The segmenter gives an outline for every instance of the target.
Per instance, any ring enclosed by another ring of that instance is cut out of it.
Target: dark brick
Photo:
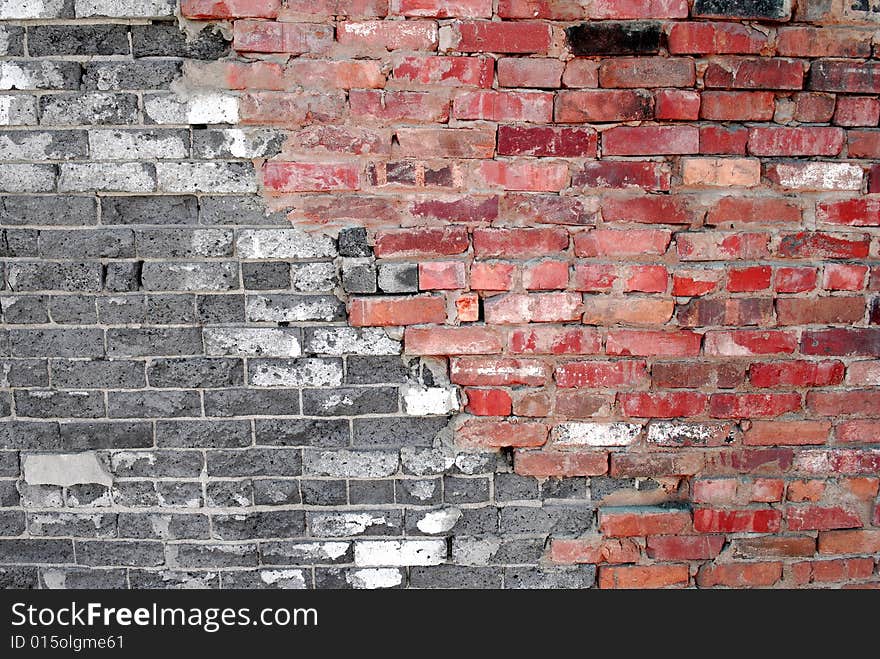
[[[589,56],[596,55],[645,55],[658,53],[661,45],[662,27],[658,22],[627,22],[603,21],[592,23],[584,23],[567,28],[566,32],[568,44],[575,55]]]
[[[791,0],[695,0],[691,14],[696,17],[727,17],[731,18],[775,20],[784,21],[790,19],[792,4]]]
[[[28,47],[30,55],[38,57],[64,55],[125,55],[129,53],[128,27],[124,25],[42,25],[28,27]]]
[[[174,22],[162,22],[149,25],[132,25],[131,30],[133,53],[135,57],[180,57],[205,60],[218,60],[229,53],[229,42],[223,35],[220,29],[215,26],[206,27],[199,31],[195,38],[191,38]]]

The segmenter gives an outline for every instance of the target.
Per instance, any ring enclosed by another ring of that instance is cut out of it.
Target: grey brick
[[[55,181],[57,169],[55,165],[43,164],[0,164],[0,192],[19,193],[32,193],[51,192],[55,191]]]
[[[199,514],[165,513],[119,513],[118,518],[118,536],[122,538],[176,540],[183,539],[209,539],[209,520],[207,515]]]
[[[586,478],[550,478],[543,481],[541,485],[541,495],[543,499],[570,499],[581,500],[589,497],[589,488]]]
[[[142,262],[117,262],[108,263],[105,267],[104,272],[104,289],[111,292],[129,292],[141,289],[142,266]]]
[[[2,392],[0,395],[0,417],[7,417],[11,416],[11,404],[12,396],[11,392]]]
[[[244,296],[235,294],[219,294],[217,295],[200,295],[196,296],[197,314],[197,320],[203,324],[245,323]]]
[[[73,0],[45,0],[39,3],[24,3],[18,2],[6,3],[0,6],[0,19],[4,20],[13,19],[65,18],[73,18]]]
[[[345,480],[315,479],[302,479],[300,483],[300,489],[303,503],[307,505],[330,506],[345,505],[348,501],[347,485]]]
[[[397,413],[398,409],[398,392],[396,388],[364,388],[306,389],[302,390],[303,414],[317,416],[338,416]],[[355,428],[355,440],[358,444],[359,427],[356,423]]]
[[[0,424],[0,449],[28,449],[53,450],[61,448],[62,443],[58,424],[53,422],[10,421]]]
[[[41,357],[49,354],[59,357],[93,357],[102,356],[104,352],[103,331],[99,329],[64,328],[66,329],[31,329],[9,330],[9,336],[11,355],[17,357]]]
[[[320,512],[316,511],[307,511],[306,516],[310,534],[314,537],[329,538],[360,536],[371,536],[400,535],[403,527],[402,511],[390,509],[379,509],[377,510],[335,511]]]
[[[111,490],[112,499],[114,504],[126,508],[153,508],[159,506],[159,498],[156,489],[155,483],[150,481],[131,481],[127,482],[117,482]]]
[[[333,327],[310,327],[305,329],[305,348],[307,352],[331,355],[344,355],[348,354],[363,355],[398,355],[402,350],[402,345],[400,341],[391,338],[383,328],[360,328],[331,326]]]
[[[151,61],[132,61],[119,62],[97,61],[87,62],[84,66],[82,81],[83,88],[87,90],[107,91],[153,89],[168,89],[171,83],[181,75],[182,63],[178,60],[153,60]]]
[[[253,504],[253,484],[251,480],[240,480],[238,481],[217,481],[209,482],[206,487],[206,505],[210,507],[227,508],[250,508]]]
[[[83,131],[64,130],[52,131],[0,131],[0,161],[43,160],[69,160],[86,158],[89,154],[89,148],[87,134]]]
[[[159,506],[169,508],[186,508],[190,509],[199,508],[203,506],[202,487],[200,483],[188,482],[178,482],[160,481],[155,484],[159,501]]]
[[[276,569],[265,569],[261,570],[243,570],[225,571],[221,573],[223,589],[270,589],[274,588],[288,590],[299,590],[311,588],[312,581],[311,570],[295,569],[280,570]]]
[[[159,421],[156,425],[156,433],[157,445],[161,447],[190,448],[227,448],[247,446],[251,444],[251,427],[249,421],[228,421],[224,420],[200,421],[188,420],[190,421]]]
[[[189,157],[189,132],[182,129],[93,129],[88,132],[89,153],[93,159],[105,160],[176,159]]]
[[[192,196],[164,196],[149,196],[101,197],[102,219],[103,224],[150,224],[163,225],[198,224],[198,200]],[[167,243],[160,245],[157,251],[151,253],[147,245],[151,242],[151,232],[138,232],[137,237],[138,251],[142,255],[170,256],[160,250],[168,247]],[[168,238],[174,234],[163,234],[159,237]]]
[[[211,60],[221,59],[229,52],[229,43],[217,26],[208,26],[202,29],[192,38],[174,22],[162,22],[149,25],[131,25],[131,34],[134,57],[150,57],[159,56]]]
[[[237,262],[201,262],[183,263],[145,262],[142,269],[142,285],[145,290],[168,291],[180,291],[229,290],[239,288],[240,284]]]
[[[240,158],[244,159],[265,158],[271,158],[279,153],[284,140],[284,135],[277,130],[264,128],[236,128],[232,129],[209,129],[193,131],[193,158],[207,159]]]
[[[398,470],[399,457],[397,451],[343,450],[329,450],[309,449],[304,452],[304,473],[309,475],[339,477],[364,478],[388,477]]]
[[[97,484],[76,484],[69,486],[66,490],[65,504],[67,507],[100,508],[106,508],[112,505],[112,494],[109,488],[103,485]]]
[[[22,507],[43,508],[61,508],[65,506],[63,488],[60,486],[36,485],[31,485],[23,481],[19,481],[18,488],[20,495],[20,503]]]
[[[138,17],[147,18],[164,18],[174,16],[176,5],[175,0],[74,0],[76,17],[83,18],[98,16],[130,18]]]
[[[50,297],[50,315],[54,323],[60,324],[83,325],[93,325],[97,323],[97,308],[95,296],[81,295],[58,295]]]
[[[350,384],[363,384],[404,383],[410,380],[417,371],[418,363],[410,361],[409,365],[400,356],[386,356],[370,357],[350,356],[346,361],[346,382]]]
[[[313,263],[303,263],[292,265],[292,276],[294,289],[301,292],[324,292],[333,291],[338,282],[337,270],[334,263],[326,262],[317,262]]]
[[[213,538],[221,540],[241,540],[271,538],[286,538],[302,536],[305,532],[305,515],[303,511],[290,510],[266,511],[256,512],[245,515],[212,515]]]
[[[240,450],[216,450],[207,452],[207,472],[210,477],[274,476],[299,476],[302,471],[302,460],[301,451],[297,449],[280,449],[251,448]]]
[[[154,589],[172,590],[179,589],[218,589],[220,585],[220,573],[216,571],[188,572],[172,570],[140,570],[130,569],[128,573],[131,588],[143,590]]]
[[[227,389],[215,391],[206,391],[204,395],[205,412],[207,416],[240,416],[261,415],[265,416],[276,415],[299,415],[299,390],[266,390],[244,389]]]
[[[23,535],[25,530],[25,515],[23,511],[4,510],[0,510],[0,537],[13,537]]]
[[[418,268],[417,264],[407,263],[380,263],[378,269],[378,286],[381,291],[387,293],[399,293],[418,292]]]
[[[462,515],[456,523],[453,532],[457,535],[481,535],[494,534],[498,532],[499,525],[498,516],[498,509],[493,506],[488,506],[479,508],[465,508],[461,510]]]
[[[345,257],[367,257],[372,256],[372,250],[368,243],[366,229],[361,227],[351,227],[340,230],[338,238],[338,243],[339,255]]]
[[[389,417],[385,418],[355,419],[353,423],[353,444],[357,446],[368,446],[372,447],[385,446],[431,446],[435,437],[448,423],[447,418],[431,418]]]
[[[440,503],[442,499],[442,488],[441,479],[437,478],[428,478],[424,479],[399,479],[395,481],[395,496],[397,503],[411,505],[432,505]]]
[[[152,163],[132,162],[121,162],[117,163],[61,163],[58,184],[59,192],[150,192],[156,189],[156,176],[155,167]]]
[[[46,95],[40,97],[40,125],[77,126],[75,125],[117,125],[134,124],[138,122],[138,99],[136,94],[100,92],[87,92]]]
[[[70,567],[41,568],[39,580],[41,589],[59,589],[68,590],[91,589],[128,589],[127,571],[123,569],[97,569]]]
[[[335,297],[326,295],[307,295],[267,294],[265,295],[248,295],[246,305],[246,316],[249,321],[262,322],[279,322],[330,321],[341,320],[345,319],[345,308],[342,302]]]
[[[19,461],[19,455],[17,451],[0,451],[0,477],[16,477],[20,474]],[[6,501],[4,499],[0,498],[0,500]]]
[[[106,324],[149,324],[153,325],[168,324],[196,323],[195,296],[180,294],[154,294],[148,295],[134,295],[99,297],[97,303],[100,322]]]
[[[281,211],[268,212],[262,200],[258,197],[252,196],[208,196],[200,198],[199,213],[200,223],[204,225],[280,225],[284,226],[289,224],[286,213]]]
[[[0,125],[17,126],[36,125],[38,122],[38,106],[36,97],[18,94],[0,94]]]
[[[394,488],[394,480],[390,479],[383,480],[351,480],[349,483],[349,501],[352,505],[391,504],[395,503]]]
[[[787,20],[791,14],[792,4],[791,0],[695,0],[692,12],[692,16],[709,17],[719,16],[748,19]]]
[[[280,542],[264,542],[260,543],[261,562],[265,565],[303,565],[351,563],[353,559],[352,543],[343,541],[310,542],[282,541]]]
[[[301,503],[301,498],[299,486],[299,480],[293,479],[261,479],[253,481],[253,492],[255,505],[266,505],[270,506],[291,505],[295,505]]]
[[[16,390],[15,395],[16,410],[19,417],[56,418],[62,417],[93,418],[105,416],[104,401],[103,393],[98,391],[66,391],[44,390]]]
[[[74,563],[73,544],[71,540],[27,539],[0,539],[0,564],[32,563],[39,564]]]
[[[58,55],[124,55],[129,53],[128,28],[124,25],[37,25],[28,28],[28,48],[31,56],[40,57]]]
[[[263,229],[253,230],[247,229],[238,231],[237,246],[238,253],[241,257],[251,259],[315,259],[333,257],[337,255],[335,241],[328,236],[307,233],[299,229],[289,228],[287,229]]]
[[[0,55],[7,56],[22,56],[24,53],[23,47],[24,35],[24,28],[20,26],[6,25],[0,26]]]
[[[170,545],[167,548],[170,564],[175,564],[185,567],[203,568],[210,567],[222,567],[255,566],[258,562],[257,543],[220,544],[203,544],[182,543]]]
[[[177,387],[218,388],[244,385],[244,372],[242,360],[225,358],[196,358],[179,358],[157,359],[151,360],[147,365],[147,375],[150,386],[155,387]]]
[[[47,61],[5,60],[0,63],[0,89],[7,90],[11,89],[26,90],[53,90],[78,89],[80,84],[81,68],[78,63],[66,61]]]
[[[31,589],[35,589],[38,585],[38,579],[37,568],[31,567],[20,567],[12,566],[10,567],[0,567],[0,588],[5,589],[16,589],[20,590]]]
[[[143,362],[119,360],[65,360],[53,359],[49,362],[51,371],[53,386],[63,388],[77,388],[81,389],[96,388],[138,388],[146,386]]]
[[[34,257],[38,255],[38,244],[39,232],[31,229],[2,229],[0,232],[0,256],[9,257]]]
[[[140,257],[157,258],[221,257],[231,256],[233,251],[233,234],[232,230],[207,228],[197,229],[145,229],[136,231],[137,252]],[[171,197],[171,199],[184,200],[188,197]],[[183,205],[182,201],[177,205]],[[188,222],[190,217],[187,213]]]
[[[374,261],[369,258],[344,258],[342,262],[342,281],[343,289],[349,293],[375,293],[377,290],[376,277],[376,267]]]
[[[453,589],[497,589],[502,587],[502,569],[487,567],[469,567],[454,565],[437,565],[435,566],[415,566],[410,569],[410,586],[414,588]]]
[[[201,475],[204,464],[204,459],[201,451],[155,450],[157,451],[118,451],[111,454],[110,463],[113,474],[118,478],[141,477],[164,478],[197,478]]]
[[[7,284],[10,289],[17,291],[48,291],[52,290],[69,291],[100,291],[102,286],[102,270],[99,262],[84,262],[80,263],[70,262],[63,263],[55,262],[16,262],[7,264]]]
[[[118,421],[116,422],[73,422],[60,424],[61,447],[70,450],[104,449],[117,448],[145,448],[153,445],[153,436],[152,427],[149,422],[138,422]]]
[[[444,486],[444,500],[448,503],[475,503],[484,502],[489,500],[489,479],[484,477],[463,477],[447,475],[443,478]]]
[[[76,253],[79,258],[123,258],[135,256],[134,241],[134,235],[132,231],[127,229],[111,229],[103,228],[99,230],[88,229],[68,231],[62,230],[41,230],[39,236],[39,251],[41,256],[49,258],[66,258],[70,256],[72,245],[76,245]]]
[[[220,328],[205,328],[203,332],[207,354],[212,355],[279,357],[298,357],[301,353],[301,338],[299,328],[262,328],[240,327],[224,327]]]
[[[132,328],[114,329],[107,329],[107,356],[135,357],[146,356],[179,355],[196,355],[202,353],[201,331],[197,328],[148,328],[136,329]]]
[[[20,295],[0,297],[0,308],[5,323],[12,324],[38,324],[48,322],[49,318],[47,306],[48,298],[44,296],[33,296]]]
[[[248,364],[248,372],[249,384],[260,387],[286,387],[319,386],[332,387],[339,386],[342,381],[342,360],[330,358],[300,358],[298,359],[251,359]]]
[[[76,564],[98,566],[156,566],[163,565],[165,561],[163,545],[161,542],[143,541],[76,541]]]
[[[158,188],[162,192],[181,193],[245,193],[258,191],[253,163],[245,162],[206,161],[208,162],[161,162],[157,164]]]
[[[25,359],[16,359],[12,360],[0,359],[0,387],[45,387],[49,385],[48,374],[47,360]]]
[[[289,289],[291,285],[291,267],[289,263],[261,263],[243,262],[242,267],[242,276],[245,289],[254,290],[278,290]]]
[[[112,538],[116,536],[117,520],[116,514],[98,513],[34,512],[28,513],[27,527],[29,534],[37,536],[69,536],[89,538]]]
[[[501,501],[535,500],[539,498],[539,481],[533,477],[523,476],[512,473],[497,473],[494,479],[494,490],[496,500]]]
[[[107,404],[107,415],[112,418],[147,418],[188,417],[201,416],[201,400],[197,391],[149,391],[112,391],[108,393]]]
[[[97,206],[94,198],[69,196],[1,196],[0,201],[0,224],[9,225],[51,225],[55,224],[74,225],[92,225],[97,224]]]
[[[255,419],[256,445],[317,447],[326,448],[349,446],[350,441],[349,421],[341,419],[272,419]]]
[[[580,589],[591,588],[595,582],[596,567],[592,565],[581,565],[571,568],[545,569],[538,567],[509,567],[504,570],[505,589]]]

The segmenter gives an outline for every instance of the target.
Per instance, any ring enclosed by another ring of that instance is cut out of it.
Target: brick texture
[[[880,94],[876,3],[688,0],[545,2],[470,0],[313,1],[286,0],[93,1],[0,4],[0,587],[419,588],[880,587],[880,165]]]

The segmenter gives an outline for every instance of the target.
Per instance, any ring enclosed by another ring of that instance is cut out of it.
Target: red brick
[[[796,502],[818,502],[822,497],[825,491],[826,486],[824,481],[820,480],[801,480],[797,481],[791,481],[788,486],[786,499],[789,501]]]
[[[680,451],[674,454],[666,453],[615,453],[611,455],[610,476],[617,478],[638,478],[647,477],[654,478],[661,477],[666,478],[677,475],[690,476],[702,471],[704,464],[703,456],[699,453],[686,453]]]
[[[674,272],[672,294],[676,296],[685,296],[685,297],[705,295],[715,290],[718,286],[724,273],[719,270],[706,270],[702,271],[692,270]]]
[[[593,329],[542,327],[531,327],[524,330],[516,330],[511,333],[509,350],[513,353],[522,354],[552,354],[556,355],[577,354],[598,354],[601,350],[601,341],[598,332]]]
[[[279,12],[279,19],[287,21],[300,20],[305,16],[318,16],[322,17],[345,16],[352,18],[363,18],[382,17],[386,16],[388,7],[387,0],[285,0]]]
[[[284,70],[284,88],[291,86],[350,89],[355,88],[383,88],[386,78],[378,61],[368,60],[321,61],[297,58],[288,63]]]
[[[572,185],[576,187],[595,188],[638,188],[649,191],[665,191],[670,189],[671,175],[670,169],[667,164],[650,161],[603,161],[588,162],[572,177]]]
[[[454,98],[453,114],[456,119],[471,120],[506,121],[542,123],[550,122],[553,114],[553,94],[549,92],[533,91],[497,91],[481,90],[461,93]]]
[[[702,93],[700,113],[701,118],[716,121],[771,121],[775,111],[775,94],[771,92],[721,91],[707,91]]]
[[[880,131],[852,130],[848,132],[848,153],[850,157],[859,158],[880,158]]]
[[[691,500],[698,503],[722,505],[756,503],[770,503],[782,501],[784,489],[784,481],[777,479],[770,479],[758,478],[751,481],[744,481],[733,478],[723,479],[700,479],[693,482]]]
[[[393,153],[399,157],[434,158],[452,158],[473,159],[490,158],[494,155],[495,141],[495,131],[486,129],[424,128],[401,128],[394,129],[397,143],[392,146]],[[497,200],[495,206],[497,214]]]
[[[873,574],[874,563],[872,558],[849,559],[814,561],[807,561],[793,564],[791,569],[795,585],[805,585],[811,583],[829,583],[870,578]]]
[[[816,538],[799,536],[761,536],[757,537],[735,538],[731,542],[734,558],[764,558],[787,557],[810,557],[814,555],[816,550]]]
[[[371,298],[353,298],[349,304],[349,321],[352,326],[395,326],[412,325],[428,323],[444,323],[446,319],[446,305],[442,297],[375,297]]]
[[[565,261],[544,261],[531,266],[527,266],[523,273],[523,286],[528,290],[557,290],[564,289],[568,286],[569,274],[569,263]]]
[[[555,538],[550,541],[549,560],[557,564],[610,564],[637,563],[641,555],[640,547],[632,540],[625,538],[607,538],[596,535],[574,539]]]
[[[837,128],[809,127],[793,128],[775,127],[773,128],[754,128],[750,130],[749,141],[749,152],[755,155],[766,156],[834,156],[839,154],[842,150],[845,138],[844,130]]]
[[[550,292],[526,295],[518,294],[511,294],[489,298],[484,301],[484,313],[487,323],[494,324],[522,324],[532,322],[563,322],[577,320],[582,312],[582,302],[581,295],[574,293],[562,293]]]
[[[498,187],[507,190],[532,191],[551,191],[556,192],[568,186],[569,176],[567,164],[559,163],[520,161],[481,161],[474,173],[477,185],[484,187]]]
[[[839,200],[823,201],[816,204],[816,217],[819,222],[841,225],[858,226],[880,226],[880,198],[873,197],[867,198],[863,197]]]
[[[839,392],[822,392],[812,391],[807,394],[807,406],[811,412],[822,415],[853,415],[874,417],[880,412],[880,391],[866,390],[852,390]]]
[[[711,60],[704,75],[705,88],[798,90],[803,88],[804,68],[802,61],[779,58],[747,58],[728,57]]]
[[[742,356],[760,354],[782,354],[793,353],[797,348],[797,335],[791,332],[768,330],[738,330],[734,331],[710,331],[706,333],[705,346],[706,355],[729,356]]]
[[[869,249],[869,240],[865,237],[852,235],[815,232],[801,232],[794,234],[783,234],[780,238],[778,249],[779,256],[786,258],[827,259],[854,259],[867,257]]]
[[[181,15],[191,19],[221,19],[250,17],[257,18],[276,18],[282,0],[181,0]]]
[[[583,317],[583,323],[593,325],[637,325],[650,326],[663,325],[671,319],[675,305],[673,300],[648,297],[643,298],[628,296],[624,298],[619,298],[607,296],[593,296],[585,300],[586,310]]]
[[[665,254],[671,239],[671,232],[663,230],[637,229],[621,231],[608,229],[597,229],[575,234],[574,239],[575,254],[581,257],[620,256],[659,255]]]
[[[555,372],[555,379],[558,387],[567,388],[573,387],[580,388],[602,388],[635,387],[648,383],[646,362],[641,360],[625,360],[627,361],[604,362],[590,361],[565,363],[558,366]]]
[[[744,25],[733,23],[711,22],[680,22],[672,25],[668,38],[668,49],[671,54],[760,54],[767,45],[767,37],[759,31]]]
[[[726,234],[718,232],[701,232],[703,233],[680,234],[677,238],[677,248],[679,259],[686,261],[717,261],[743,259],[750,260],[757,260],[768,256],[769,235],[759,233],[748,233]]]
[[[836,99],[834,95],[821,93],[803,92],[794,95],[795,109],[793,118],[797,121],[804,123],[830,123],[836,106]]]
[[[667,288],[668,272],[665,266],[651,265],[644,265],[642,266],[631,266],[624,287],[625,292],[635,292],[656,293],[665,292]]]
[[[802,210],[796,203],[786,198],[758,197],[753,198],[745,197],[728,197],[720,198],[709,211],[706,218],[706,225],[713,225],[730,224],[734,226],[742,224],[767,224],[786,223],[799,224],[802,220]]]
[[[880,353],[880,329],[872,328],[836,328],[834,329],[805,331],[802,336],[801,343],[801,353],[809,355],[826,355],[845,356],[854,355],[875,356]]]
[[[724,389],[734,388],[745,381],[745,366],[734,363],[708,364],[689,362],[658,362],[653,365],[651,371],[651,378],[655,388],[698,388],[709,386]]]
[[[880,100],[870,97],[863,97],[843,96],[838,99],[834,117],[834,123],[839,126],[856,127],[864,126],[871,127],[876,127],[880,118]]]
[[[307,92],[283,93],[273,93],[247,93],[240,98],[240,120],[242,124],[268,125],[298,128],[316,122],[328,121],[343,114],[344,98],[343,94],[319,94]]]
[[[689,582],[689,570],[687,565],[670,565],[620,566],[599,566],[599,588],[604,589],[649,589],[675,587],[680,588],[688,587]]]
[[[597,19],[629,19],[652,18],[688,18],[688,4],[686,0],[593,0],[589,7],[588,18]]]
[[[652,393],[644,392],[642,393],[618,394],[621,409],[626,416],[644,418],[668,418],[698,416],[705,410],[708,399],[706,394],[691,392],[672,392]]]
[[[827,264],[824,268],[822,285],[826,290],[839,291],[856,291],[863,290],[865,286],[866,275],[868,274],[868,267],[866,266],[843,264]]]
[[[470,281],[471,288],[475,290],[496,291],[500,291],[509,290],[512,285],[512,278],[515,267],[511,264],[496,262],[476,262],[471,266]]]
[[[753,420],[744,434],[744,444],[749,445],[770,446],[807,445],[820,445],[827,442],[831,431],[831,423],[824,421],[767,421]]]
[[[453,25],[452,48],[460,52],[525,53],[546,53],[550,47],[551,37],[551,29],[548,23],[523,21],[518,22],[463,21]]]
[[[691,126],[620,126],[605,131],[602,136],[602,149],[603,155],[670,155],[699,153],[699,131],[697,127]]]
[[[348,163],[305,163],[283,162],[268,162],[264,165],[263,174],[264,184],[269,190],[281,192],[330,191],[356,190],[359,186],[359,165]]]
[[[748,137],[748,129],[741,127],[729,127],[721,125],[705,125],[700,127],[700,154],[720,154],[745,155]]]
[[[776,47],[778,55],[796,57],[843,57],[866,58],[871,56],[870,35],[869,31],[831,26],[816,27],[798,26],[780,28],[777,34],[777,43]]]
[[[444,290],[461,289],[466,287],[466,281],[465,264],[460,261],[450,261],[448,262],[423,262],[419,264],[419,289],[424,290]]]
[[[880,553],[880,530],[855,530],[851,531],[828,531],[819,533],[818,550],[819,554],[875,554]]]
[[[551,194],[506,193],[501,198],[501,215],[510,223],[525,226],[547,224],[581,226],[594,224],[599,216],[599,198],[584,196],[562,196]]]
[[[479,313],[480,297],[475,293],[467,293],[459,295],[455,300],[456,312],[456,317],[459,322],[476,322],[479,318]]]
[[[787,448],[777,448],[761,449],[750,448],[741,450],[729,449],[713,454],[705,456],[703,467],[703,475],[752,474],[770,474],[775,475],[786,472],[792,465],[794,454],[792,450]]]
[[[839,60],[818,60],[811,63],[809,82],[809,88],[813,90],[832,92],[842,92],[850,94],[875,94],[880,93],[880,63]]]
[[[466,392],[468,402],[465,411],[471,414],[482,416],[506,416],[510,415],[512,408],[512,401],[510,395],[507,391],[498,389],[467,389]]]
[[[337,23],[336,31],[337,39],[340,44],[366,50],[409,50],[435,50],[437,46],[438,29],[435,21],[341,21]]]
[[[514,469],[517,474],[525,476],[532,476],[540,478],[555,477],[600,476],[608,472],[608,457],[607,453],[591,452],[545,452],[517,451],[514,456]]]
[[[655,92],[655,115],[658,120],[699,120],[701,101],[700,94],[696,91],[680,89],[662,89]]]
[[[541,447],[546,441],[549,429],[546,424],[531,422],[520,422],[494,421],[483,419],[469,419],[459,426],[455,434],[456,444],[466,447],[496,448],[507,447]]]
[[[617,279],[617,271],[615,265],[603,264],[579,264],[575,266],[572,278],[572,288],[577,291],[596,292],[606,292],[612,290]]]
[[[711,395],[709,413],[712,418],[739,418],[743,419],[777,417],[787,413],[801,410],[801,395],[796,393],[750,394],[718,394]]]
[[[380,90],[350,90],[349,101],[352,115],[361,118],[370,118],[388,122],[427,123],[445,123],[449,117],[449,100],[447,95],[427,92]],[[488,157],[491,157],[491,150]]]
[[[514,385],[541,386],[547,383],[550,379],[553,369],[548,363],[535,359],[491,358],[454,358],[451,362],[451,381],[456,384],[468,386],[503,386]]]
[[[481,196],[477,195],[434,198],[416,198],[407,206],[414,217],[426,222],[439,221],[440,224],[451,223],[474,224],[492,222],[498,218],[500,207],[498,195]],[[402,129],[398,129],[399,136]]]
[[[847,370],[846,381],[847,385],[876,386],[880,385],[880,361],[873,360],[867,361],[857,361],[850,364]]]
[[[869,444],[874,443],[880,429],[880,422],[867,420],[857,420],[841,423],[836,427],[835,434],[835,439],[837,443],[865,443]]]
[[[499,155],[514,155],[595,158],[597,153],[597,136],[595,131],[589,128],[573,128],[542,126],[538,127],[511,126],[498,126],[497,147]]]
[[[471,18],[488,17],[492,15],[492,0],[390,0],[390,14],[395,15],[446,18],[456,17]]]
[[[720,553],[725,541],[725,537],[721,535],[695,536],[685,535],[656,536],[647,538],[647,555],[651,558],[661,561],[692,560],[700,560],[713,559]]]
[[[858,191],[862,188],[864,177],[864,171],[862,167],[852,163],[808,161],[775,161],[765,165],[765,178],[785,190],[821,191],[830,190]]]
[[[544,58],[500,58],[497,64],[497,70],[498,82],[501,87],[538,88],[558,88],[561,84],[561,80],[565,64],[558,59]]]
[[[727,510],[707,508],[699,508],[694,510],[693,516],[694,530],[703,533],[775,533],[780,530],[782,517],[782,513],[776,510],[766,509]]]
[[[613,396],[581,392],[583,391],[568,391],[556,392],[555,416],[571,419],[582,419],[597,416],[607,416],[611,411],[613,404]]]
[[[634,57],[616,57],[618,58],[602,60],[599,70],[599,81],[602,88],[691,87],[695,85],[695,72],[694,61],[688,58]]]
[[[811,291],[817,287],[818,275],[816,268],[804,267],[781,267],[776,270],[775,285],[775,291],[782,293],[795,293]],[[784,301],[779,299],[778,303]]]
[[[294,54],[315,53],[323,53],[329,50],[335,41],[332,27],[316,24],[301,24],[239,20],[234,23],[234,34],[233,47],[240,52],[257,52],[272,53],[281,52]]]
[[[753,266],[751,267],[731,270],[728,274],[727,290],[731,292],[751,292],[765,290],[769,288],[773,269],[769,266]]]
[[[393,67],[393,76],[394,80],[408,81],[424,85],[453,86],[470,86],[488,88],[492,86],[494,75],[494,60],[490,57],[417,56],[402,57]]]
[[[553,228],[489,228],[474,230],[474,253],[478,258],[497,257],[508,257],[525,258],[558,254],[567,250],[569,242],[569,234],[565,230]]]
[[[468,250],[469,244],[467,228],[463,227],[445,227],[441,228],[415,228],[381,232],[376,235],[374,252],[378,258],[411,258],[444,256],[460,254]]]
[[[844,371],[844,363],[835,360],[819,361],[790,360],[771,363],[752,363],[749,368],[749,379],[753,386],[761,388],[774,387],[822,387],[838,385],[843,381]]]
[[[782,563],[778,562],[770,563],[739,563],[704,565],[700,569],[696,578],[697,584],[701,587],[723,586],[737,588],[767,587],[775,584],[782,578]]]
[[[634,222],[646,224],[695,224],[700,222],[702,215],[699,210],[694,209],[686,197],[678,197],[645,195],[643,196],[617,197],[607,197],[602,200],[602,216],[606,222]]]
[[[730,298],[726,299],[712,298],[692,300],[684,304],[679,305],[676,317],[679,325],[685,327],[698,327],[706,325],[729,325],[733,326],[752,325],[766,325],[772,323],[773,317],[773,309],[772,300],[765,298]]]
[[[790,531],[818,530],[823,531],[838,529],[859,528],[863,526],[859,515],[840,506],[828,507],[811,506],[800,507],[789,506],[786,510],[786,522]]]
[[[602,508],[599,513],[599,529],[604,535],[614,537],[627,537],[687,533],[691,527],[691,514],[685,510],[665,509],[651,507],[641,508]]]
[[[599,64],[596,60],[584,58],[575,58],[568,61],[565,65],[565,69],[562,79],[562,83],[565,87],[574,88],[594,88],[598,87],[598,72]]]
[[[674,331],[667,331],[629,330],[621,329],[609,331],[606,346],[606,351],[608,355],[635,356],[659,356],[672,357],[695,356],[699,354],[702,336],[686,330]]]
[[[649,92],[632,90],[564,90],[557,93],[554,120],[561,123],[594,123],[628,121],[639,121],[651,119],[653,115],[653,97]]]

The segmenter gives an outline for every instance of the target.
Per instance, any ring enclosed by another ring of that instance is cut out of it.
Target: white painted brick
[[[176,9],[176,0],[75,0],[75,14],[77,18],[83,18],[97,16],[128,18],[150,18],[173,17]]]
[[[571,422],[560,424],[553,429],[551,436],[554,445],[562,447],[595,446],[626,446],[632,444],[639,435],[642,428],[639,424],[617,423]]]
[[[70,486],[78,484],[91,484],[95,483],[110,486],[113,482],[112,478],[98,458],[95,452],[83,452],[79,453],[27,454],[22,456],[22,470],[25,482],[31,485],[51,485]]]
[[[25,19],[58,18],[64,17],[65,0],[0,0],[0,19],[4,20]]]
[[[5,94],[0,96],[0,125],[8,126],[31,125],[36,125],[38,120],[36,98],[32,96]]]
[[[184,99],[168,95],[159,95],[145,96],[144,103],[145,113],[149,119],[158,124],[203,124],[207,125],[230,124],[236,124],[239,120],[239,98],[233,95],[217,93],[203,93]]]
[[[193,192],[214,193],[237,193],[256,192],[257,186],[252,163],[236,162],[189,162],[175,163],[161,162],[156,165],[159,191],[181,193]]]
[[[204,328],[203,333],[207,355],[255,356],[282,357],[298,357],[301,353],[301,348],[298,330],[283,328]]]
[[[147,131],[108,129],[89,130],[89,140],[90,154],[93,159],[106,160],[174,159],[186,158],[188,154],[188,146],[181,133],[169,131]]]
[[[66,163],[61,165],[61,173],[59,179],[58,188],[60,192],[84,192],[89,191],[114,192],[151,192],[155,190],[155,177],[152,165],[144,163]]]
[[[401,540],[379,541],[359,541],[355,543],[355,565],[360,566],[427,566],[443,564],[446,557],[446,541],[441,539],[434,540]]]
[[[308,588],[304,571],[295,569],[267,569],[260,572],[260,577],[264,584],[275,586],[281,583],[285,589],[300,590]]]
[[[350,354],[375,356],[400,354],[402,349],[401,342],[390,338],[384,330],[379,328],[323,327],[315,330],[310,336],[308,346],[309,351],[317,354],[338,355],[346,355]]]
[[[346,580],[354,589],[371,589],[392,588],[401,585],[403,581],[403,573],[401,569],[387,568],[364,568],[366,569],[353,570],[346,573]]]
[[[409,386],[403,388],[404,407],[406,414],[415,416],[438,415],[444,415],[459,410],[459,402],[456,388]]]
[[[438,534],[445,533],[451,530],[462,516],[461,510],[457,508],[445,508],[445,509],[429,511],[423,514],[421,518],[416,522],[416,526],[421,532],[434,535]]]
[[[248,364],[252,374],[251,382],[254,386],[261,387],[338,386],[341,386],[343,377],[342,364],[318,359],[300,359],[294,363],[281,361],[277,362],[266,362],[255,365]]]
[[[366,512],[335,512],[326,514],[316,513],[310,517],[310,532],[313,536],[326,537],[345,537],[362,534],[373,526],[382,526],[388,524],[387,518],[381,514]]]
[[[811,190],[852,190],[857,191],[861,189],[864,172],[860,166],[848,163],[830,162],[810,162],[803,165],[778,164],[775,169],[780,185],[785,188]]]
[[[265,230],[244,230],[239,233],[237,241],[237,249],[240,257],[250,259],[277,259],[324,258],[336,256],[336,249],[333,241],[330,237],[317,234],[309,234],[297,229],[267,229]]]
[[[63,89],[67,87],[64,74],[58,62],[33,60],[23,63],[12,61],[0,61],[0,90],[7,90],[16,89],[20,90],[37,89]]]

